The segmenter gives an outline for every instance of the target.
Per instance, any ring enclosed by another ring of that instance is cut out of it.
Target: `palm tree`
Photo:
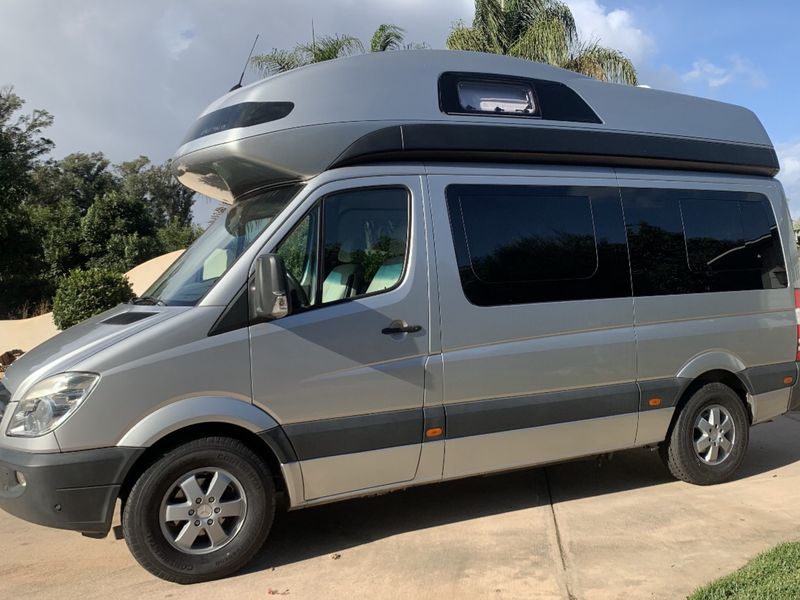
[[[449,49],[496,53],[547,63],[578,72],[602,80],[637,85],[637,74],[632,62],[620,51],[602,46],[596,43],[583,41],[579,38],[573,16],[568,6],[559,0],[475,0],[475,15],[471,28],[460,21],[453,26],[446,43]]]
[[[292,50],[274,49],[270,53],[253,56],[250,63],[265,75],[287,71],[305,65],[324,61],[364,52],[363,42],[353,36],[345,35],[332,35],[330,36],[323,36],[307,44],[299,44]]]
[[[286,71],[305,65],[365,52],[364,44],[357,38],[349,35],[330,35],[314,39],[311,43],[299,44],[292,50],[274,49],[268,53],[252,57],[250,64],[264,75],[268,75]],[[404,29],[392,24],[381,24],[371,38],[370,51],[375,52],[403,49]]]
[[[381,24],[374,33],[371,39],[370,52],[378,52],[401,49],[403,45],[405,30],[393,24]]]

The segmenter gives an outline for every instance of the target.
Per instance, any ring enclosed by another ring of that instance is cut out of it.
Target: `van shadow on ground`
[[[279,511],[274,526],[264,550],[244,571],[250,573],[338,552],[393,535],[546,505],[552,496],[555,503],[666,484],[673,481],[656,452],[645,448],[615,453],[612,460],[585,459],[551,466],[423,486],[375,497],[359,499],[291,512]],[[800,461],[800,445],[794,442],[800,434],[800,414],[751,429],[751,445],[736,480],[742,481]]]

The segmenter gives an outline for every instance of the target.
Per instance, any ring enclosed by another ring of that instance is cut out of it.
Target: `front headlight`
[[[10,436],[36,437],[52,431],[72,414],[90,393],[99,379],[99,375],[91,373],[69,372],[53,376],[43,380],[33,386],[18,403],[10,420],[6,433]]]

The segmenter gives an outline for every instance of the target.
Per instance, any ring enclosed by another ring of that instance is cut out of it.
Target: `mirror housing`
[[[249,285],[249,299],[250,319],[252,323],[277,319],[287,316],[291,310],[285,266],[281,257],[275,254],[267,254],[257,257],[255,264],[255,270]]]

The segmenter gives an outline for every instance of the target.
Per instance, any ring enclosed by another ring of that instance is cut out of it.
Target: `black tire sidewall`
[[[208,439],[178,447],[153,464],[134,485],[125,507],[123,518],[124,535],[131,551],[142,566],[159,577],[180,583],[191,583],[223,577],[240,569],[263,545],[272,523],[275,506],[274,484],[266,465],[243,444],[231,443],[236,440]],[[163,497],[178,478],[193,470],[207,467],[220,467],[231,473],[243,487],[247,500],[247,512],[241,529],[233,540],[215,552],[199,555],[186,554],[173,547],[165,538],[160,526],[160,508]]]
[[[674,465],[669,465],[674,474],[689,482],[704,485],[719,483],[728,479],[737,471],[744,459],[749,441],[749,416],[742,400],[730,387],[720,383],[711,383],[703,386],[692,395],[680,414],[670,440],[669,461],[673,461],[681,474],[675,473]],[[722,406],[730,413],[734,421],[735,431],[735,439],[733,448],[729,457],[719,465],[710,465],[704,462],[697,456],[694,446],[694,425],[698,416],[710,406],[716,404]]]

